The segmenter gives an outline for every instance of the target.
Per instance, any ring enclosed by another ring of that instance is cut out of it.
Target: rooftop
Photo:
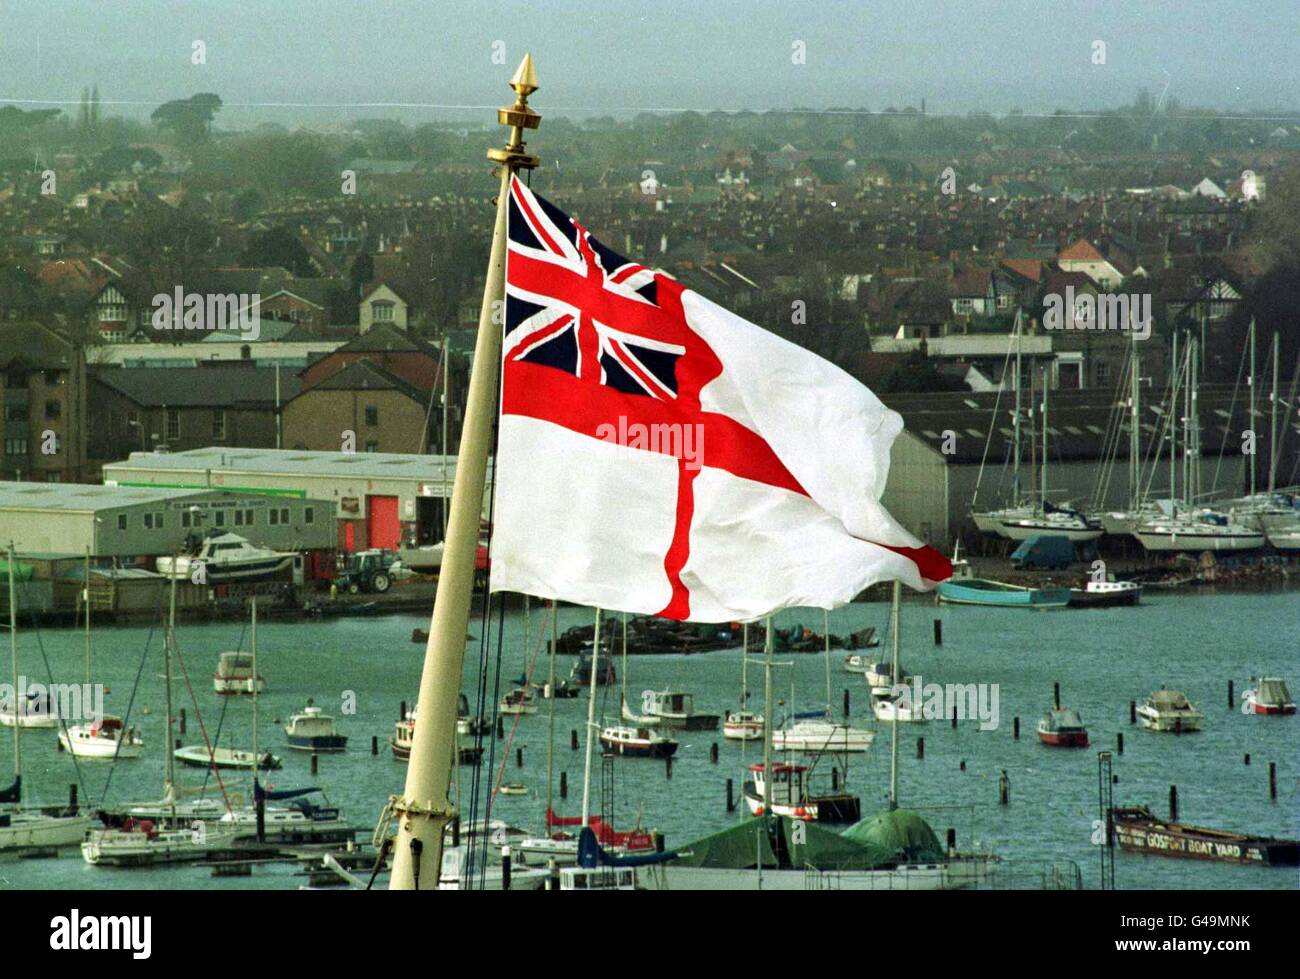
[[[211,470],[227,473],[316,476],[354,476],[377,479],[398,478],[441,480],[443,457],[438,455],[366,452],[350,453],[326,451],[275,449],[237,449],[210,447],[180,452],[132,452],[127,460],[103,466],[105,479],[120,479],[135,471],[155,471],[201,473]],[[455,475],[456,456],[447,456],[448,479]]]

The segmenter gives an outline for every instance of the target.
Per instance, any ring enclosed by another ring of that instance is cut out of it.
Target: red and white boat
[[[809,783],[809,767],[796,764],[772,763],[771,807],[774,814],[803,820],[833,823],[855,823],[862,817],[858,798],[834,786],[827,792],[815,792]],[[744,783],[743,794],[750,812],[757,817],[765,812],[765,786],[764,765],[760,762],[750,766],[750,779]]]
[[[1260,678],[1257,687],[1244,691],[1242,701],[1242,713],[1271,715],[1278,714],[1296,714],[1297,707],[1290,694],[1286,682],[1280,678]]]
[[[1087,732],[1077,711],[1069,708],[1055,708],[1048,710],[1038,724],[1037,731],[1040,742],[1047,746],[1070,747],[1087,747],[1089,743]]]

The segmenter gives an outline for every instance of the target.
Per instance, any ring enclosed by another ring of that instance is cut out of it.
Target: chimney
[[[668,241],[666,233],[662,233],[661,236],[659,249],[661,254],[666,253],[668,246]]]

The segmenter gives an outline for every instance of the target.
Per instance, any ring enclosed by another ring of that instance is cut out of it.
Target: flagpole
[[[524,152],[524,129],[536,129],[541,121],[526,100],[538,87],[531,56],[526,55],[509,84],[517,94],[513,105],[498,110],[498,123],[512,127],[505,149],[489,149],[487,156],[498,168],[500,181],[490,255],[452,494],[451,509],[418,697],[419,706],[403,794],[390,799],[389,806],[398,823],[390,889],[438,889],[444,830],[454,813],[448,794],[455,749],[455,729],[486,474],[495,414],[501,351],[501,321],[497,305],[504,297],[508,203],[511,176],[520,169],[534,169],[540,161]]]

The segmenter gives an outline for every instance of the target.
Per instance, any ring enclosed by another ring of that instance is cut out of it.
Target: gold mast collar
[[[538,128],[542,117],[528,106],[528,97],[539,88],[535,68],[530,54],[526,54],[509,83],[517,95],[513,105],[498,109],[498,123],[512,127],[510,137],[505,149],[489,149],[487,155],[490,161],[507,165],[512,170],[536,168],[539,164],[539,159],[524,152],[523,130]]]

